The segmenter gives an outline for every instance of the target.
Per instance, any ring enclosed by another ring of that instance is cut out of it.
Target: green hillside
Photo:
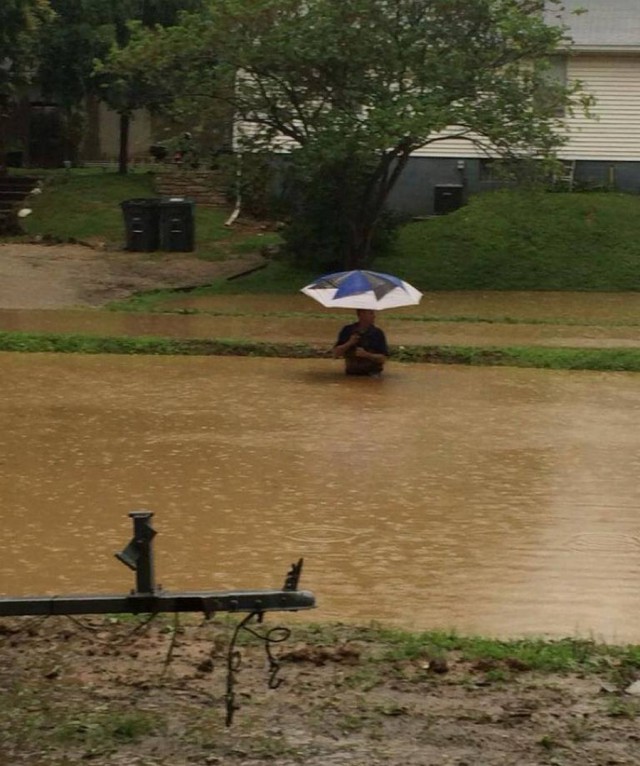
[[[557,193],[500,191],[473,197],[467,206],[449,215],[409,224],[400,232],[394,256],[376,261],[376,269],[394,271],[426,290],[574,290],[623,291],[640,290],[640,196],[614,193]]]

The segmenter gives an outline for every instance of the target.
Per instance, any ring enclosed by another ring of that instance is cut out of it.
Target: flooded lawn
[[[485,319],[496,320],[508,317],[522,321],[526,320],[563,321],[598,323],[630,322],[636,324],[640,323],[640,292],[552,292],[502,291],[447,291],[443,292],[425,292],[420,305],[391,310],[393,315],[406,316],[431,316],[444,318],[459,317],[480,317]],[[323,309],[315,302],[292,289],[292,295],[222,295],[208,296],[185,293],[168,299],[158,305],[168,310],[229,311],[243,314],[261,312],[300,312],[317,313]]]
[[[640,470],[638,380],[635,374],[402,365],[391,362],[382,380],[346,379],[334,360],[289,360],[209,357],[171,358],[1,353],[0,466],[4,548],[0,566],[0,594],[13,595],[129,591],[133,574],[112,556],[131,539],[130,511],[146,509],[154,512],[157,581],[169,590],[279,587],[292,560],[305,556],[302,586],[316,593],[319,619],[380,620],[410,628],[451,628],[495,635],[578,634],[613,640],[640,640],[640,492],[637,479]]]
[[[536,345],[552,347],[615,348],[640,348],[640,294],[474,293],[429,293],[419,306],[379,313],[378,323],[385,331],[392,345],[449,345],[472,346]],[[293,342],[300,342],[332,346],[341,325],[352,319],[353,312],[327,310],[305,296],[223,296],[203,297],[184,295],[161,304],[168,311],[194,311],[203,313],[144,313],[85,310],[38,310],[0,309],[0,331],[79,333],[94,335],[143,336]]]

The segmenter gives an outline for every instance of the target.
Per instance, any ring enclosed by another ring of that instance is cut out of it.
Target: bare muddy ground
[[[77,623],[64,618],[0,620],[0,731],[2,764],[41,766],[83,763],[152,766],[185,766],[189,764],[348,766],[441,766],[638,765],[640,756],[639,698],[625,693],[613,659],[610,675],[541,674],[516,661],[465,660],[455,654],[398,659],[384,658],[388,647],[376,640],[370,631],[331,625],[316,635],[294,624],[289,641],[275,645],[272,651],[281,663],[278,688],[268,689],[269,669],[263,647],[253,638],[239,646],[242,658],[233,689],[236,707],[232,727],[225,727],[226,651],[235,621],[198,623],[193,620],[173,632],[173,622],[152,623],[141,631],[137,622],[87,617]],[[270,615],[262,629],[278,625],[277,615]]]
[[[98,307],[111,301],[123,299],[137,292],[159,289],[197,286],[210,283],[216,278],[233,276],[262,263],[262,257],[257,255],[217,262],[200,260],[190,253],[144,253],[108,250],[73,244],[42,245],[38,244],[0,244],[0,307],[10,309],[24,309]]]

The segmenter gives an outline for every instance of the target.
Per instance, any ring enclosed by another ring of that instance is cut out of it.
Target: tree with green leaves
[[[86,127],[86,112],[88,99],[97,96],[97,86],[93,77],[95,61],[107,57],[115,38],[115,30],[110,17],[111,10],[100,0],[49,0],[55,15],[52,23],[42,30],[40,37],[40,52],[37,79],[43,97],[59,105],[64,122],[63,136],[65,141],[64,156],[73,161]]]
[[[15,93],[16,88],[28,84],[37,53],[36,43],[39,27],[51,19],[51,12],[48,0],[4,0],[0,5],[0,106],[5,107]]]
[[[211,83],[219,62],[214,51],[206,46],[193,46],[193,23],[206,20],[208,13],[208,0],[192,0],[191,6],[200,5],[200,13],[188,15],[184,10],[174,15],[172,24],[165,13],[165,23],[150,26],[141,19],[127,24],[128,41],[126,45],[113,45],[109,55],[97,64],[97,75],[104,84],[110,105],[119,111],[131,112],[133,108],[145,108],[154,113],[168,115],[178,123],[190,126],[190,132],[214,134],[221,123],[220,114],[230,115],[224,101],[211,96]],[[202,87],[207,93],[203,99],[189,89],[196,80],[198,71],[203,74]]]
[[[457,136],[497,156],[542,159],[551,157],[562,141],[560,112],[583,105],[577,84],[562,84],[549,77],[549,59],[565,41],[563,28],[545,23],[542,0],[263,0],[215,0],[205,12],[183,17],[180,25],[140,36],[111,65],[122,72],[146,70],[174,92],[174,106],[179,109],[223,102],[235,112],[236,146],[241,152],[280,151],[288,154],[296,191],[295,213],[298,223],[306,216],[324,225],[301,227],[302,235],[288,240],[294,252],[326,252],[328,241],[335,258],[349,269],[369,263],[386,203],[413,152],[434,142]],[[327,207],[318,209],[319,196],[327,200]]]
[[[103,65],[113,51],[126,46],[136,25],[149,29],[159,26],[175,24],[181,11],[193,11],[201,8],[205,0],[87,0],[49,0],[55,14],[53,22],[44,29],[40,39],[40,58],[37,78],[44,95],[56,101],[64,112],[71,144],[76,143],[82,132],[86,98],[97,96],[120,115],[120,172],[127,172],[129,127],[134,111],[153,106],[159,96],[157,89],[150,88],[143,79],[131,76],[111,76]]]
[[[155,83],[148,78],[145,72],[116,72],[108,66],[108,60],[128,45],[134,30],[139,29],[151,30],[175,25],[182,13],[201,10],[206,4],[208,0],[112,0],[106,5],[115,32],[113,44],[108,54],[96,63],[94,74],[101,99],[120,116],[120,130],[119,173],[126,173],[128,168],[128,150],[130,122],[135,111],[144,108],[151,110],[158,109],[166,98],[166,89],[160,84]]]
[[[3,0],[0,4],[0,172],[4,172],[5,144],[4,122],[9,108],[19,90],[30,83],[36,64],[39,51],[37,43],[40,28],[51,20],[52,15],[48,0]]]

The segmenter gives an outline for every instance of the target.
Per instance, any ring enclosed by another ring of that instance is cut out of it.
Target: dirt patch
[[[42,309],[47,308],[99,307],[111,301],[123,299],[135,293],[158,289],[191,287],[209,284],[216,279],[234,276],[264,263],[263,257],[257,254],[218,262],[200,260],[190,253],[139,253],[108,250],[73,244],[40,245],[36,244],[0,244],[0,308]]]
[[[175,631],[170,621],[150,623],[143,631],[133,620],[84,618],[80,623],[63,618],[0,620],[0,667],[2,763],[35,766],[89,762],[97,765],[184,766],[191,764],[346,766],[446,766],[508,766],[637,764],[640,740],[638,699],[607,678],[590,674],[539,674],[520,662],[467,660],[455,655],[395,660],[384,656],[389,647],[356,628],[333,626],[331,640],[319,635],[315,641],[295,639],[302,631],[293,626],[290,641],[272,646],[281,665],[276,678],[271,675],[263,647],[253,638],[239,646],[233,692],[236,707],[232,727],[226,727],[227,649],[235,621],[188,624]],[[262,629],[279,622],[273,614]]]

